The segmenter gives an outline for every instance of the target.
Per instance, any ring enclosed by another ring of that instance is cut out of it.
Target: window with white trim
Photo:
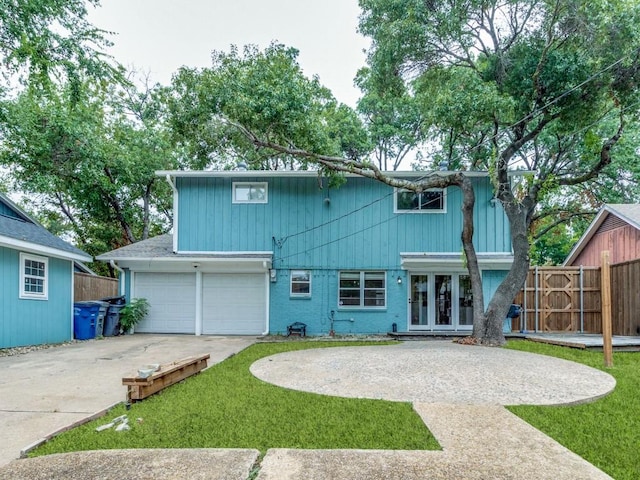
[[[39,299],[46,300],[48,297],[48,258],[22,253],[20,255],[20,292],[19,297],[26,299]]]
[[[382,271],[346,271],[339,273],[339,306],[346,308],[382,308],[386,307],[386,274]]]
[[[311,272],[308,270],[292,270],[290,277],[290,295],[293,297],[311,297]]]
[[[232,185],[233,196],[232,203],[267,203],[268,199],[268,186],[267,182],[233,182]]]
[[[431,189],[418,193],[412,191],[397,189],[395,196],[395,212],[426,213],[442,213],[446,212],[446,190],[442,189]]]

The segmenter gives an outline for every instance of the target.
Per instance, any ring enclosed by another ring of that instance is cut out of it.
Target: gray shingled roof
[[[210,254],[176,253],[173,252],[173,238],[172,234],[166,234],[143,240],[135,243],[100,255],[96,257],[97,260],[104,261],[126,259],[174,258],[221,258],[250,258],[265,259],[265,254],[241,253],[243,254],[233,253],[229,254],[221,253]]]
[[[39,225],[23,220],[3,215],[0,215],[0,236],[8,237],[17,240],[26,242],[40,246],[58,250],[65,253],[76,255],[83,257],[87,260],[91,258],[88,254],[52,234],[43,227]]]
[[[606,206],[610,211],[629,223],[636,228],[640,230],[640,204],[606,204]]]
[[[164,234],[141,241],[107,252],[96,257],[97,260],[107,261],[112,259],[115,260],[123,258],[146,258],[173,257],[177,256],[173,252],[173,240],[171,234]]]

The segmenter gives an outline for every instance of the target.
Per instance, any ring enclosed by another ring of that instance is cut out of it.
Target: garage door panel
[[[236,334],[257,335],[264,332],[266,324],[266,291],[264,274],[204,274],[203,279],[203,334]]]
[[[150,305],[149,315],[135,327],[136,332],[147,333],[195,333],[195,274],[187,273],[145,273],[135,274],[135,296],[147,299]]]

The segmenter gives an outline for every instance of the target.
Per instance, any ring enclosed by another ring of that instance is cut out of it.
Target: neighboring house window
[[[339,306],[344,307],[373,308],[382,308],[386,306],[386,277],[385,272],[371,272],[367,271],[359,272],[348,271],[339,273]]]
[[[419,193],[403,190],[396,190],[395,201],[396,212],[431,213],[442,213],[446,211],[446,190],[440,189],[432,189]]]
[[[308,270],[292,270],[290,280],[290,292],[291,296],[298,297],[311,297],[311,272]]]
[[[21,253],[20,258],[21,269],[20,272],[20,298],[37,299],[47,300],[48,296],[48,258]]]
[[[256,182],[235,182],[232,184],[233,194],[233,203],[267,203],[268,199],[268,186],[266,182],[254,183]]]

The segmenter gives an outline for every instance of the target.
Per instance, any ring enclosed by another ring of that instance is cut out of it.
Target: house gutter
[[[120,295],[124,295],[125,293],[125,288],[126,276],[124,270],[117,265],[113,259],[112,258],[109,262],[110,266],[116,270],[120,273],[120,279],[123,280],[119,283],[120,291]]]
[[[172,227],[173,235],[173,252],[177,254],[178,248],[178,228],[177,230],[178,222],[178,191],[172,177],[171,173],[167,171],[165,178],[169,184],[172,190],[173,194],[173,223]]]

